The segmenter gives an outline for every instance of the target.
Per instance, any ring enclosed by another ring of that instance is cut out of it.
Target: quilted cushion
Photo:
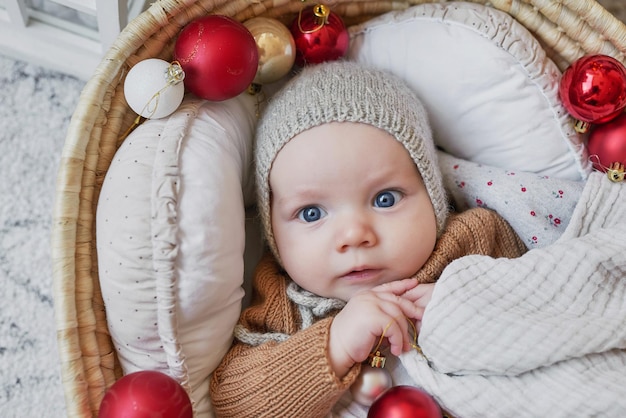
[[[546,55],[540,44],[522,25],[507,14],[484,5],[463,2],[423,4],[398,12],[391,12],[350,28],[351,42],[347,58],[389,71],[405,79],[422,99],[428,111],[437,145],[456,157],[497,167],[531,172],[574,180],[584,179],[591,170],[581,136],[574,131],[573,122],[559,100],[558,85],[561,74],[558,68]]]
[[[100,281],[110,333],[125,373],[141,370],[160,370],[176,378],[191,394],[196,416],[209,416],[211,408],[208,393],[208,378],[232,342],[232,330],[239,316],[243,297],[245,230],[245,207],[253,201],[253,191],[249,179],[253,130],[256,120],[254,99],[246,94],[224,102],[214,103],[188,97],[176,112],[166,119],[148,120],[128,137],[117,152],[104,181],[97,210],[97,239]],[[250,242],[259,242],[254,228],[248,228]]]

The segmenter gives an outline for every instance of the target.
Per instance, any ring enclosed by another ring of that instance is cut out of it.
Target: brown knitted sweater
[[[213,374],[210,390],[216,417],[266,417],[270,418],[287,417],[312,418],[326,416],[344,392],[354,382],[360,371],[360,364],[356,364],[344,378],[340,379],[333,373],[327,355],[329,329],[334,315],[319,320],[306,330],[300,330],[301,322],[298,308],[287,296],[286,290],[289,280],[271,256],[266,255],[258,266],[254,280],[254,293],[252,305],[243,311],[239,323],[249,330],[264,333],[275,332],[291,335],[285,342],[270,341],[257,346],[250,346],[236,341]],[[416,275],[421,282],[435,282],[449,262],[465,255],[475,254],[511,258],[518,257],[527,249],[505,220],[492,211],[479,208],[457,214],[452,214],[427,263]]]

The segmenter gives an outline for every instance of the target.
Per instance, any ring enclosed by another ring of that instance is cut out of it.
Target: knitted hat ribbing
[[[310,128],[330,122],[355,122],[366,123],[384,130],[397,139],[407,150],[419,170],[433,205],[437,223],[437,236],[441,233],[445,225],[448,212],[448,205],[426,112],[421,102],[402,80],[390,74],[345,61],[336,61],[303,68],[301,73],[288,82],[269,102],[257,127],[255,153],[257,196],[257,203],[267,242],[274,255],[280,261],[271,226],[269,173],[274,159],[283,146],[296,135]]]

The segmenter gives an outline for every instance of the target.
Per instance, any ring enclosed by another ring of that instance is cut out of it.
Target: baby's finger
[[[421,307],[425,307],[429,303],[431,299],[435,284],[433,282],[428,284],[420,284],[406,291],[402,296],[415,302]]]
[[[413,323],[405,312],[397,304],[392,301],[384,300],[380,300],[378,307],[381,315],[385,317],[387,321],[381,335],[387,339],[393,354],[398,355],[404,351],[410,350],[414,341],[416,336],[416,332],[414,328],[411,324]],[[411,309],[412,305],[409,301],[405,301],[406,309]]]
[[[379,300],[394,304],[399,310],[399,314],[400,314],[409,318],[418,319],[423,315],[424,307],[419,304],[408,298],[391,293],[385,292],[381,292],[376,294]],[[386,311],[389,315],[392,315],[391,308],[387,308]]]
[[[401,295],[406,292],[414,288],[418,285],[417,279],[413,278],[409,278],[407,279],[397,280],[380,285],[373,288],[372,291],[379,292],[387,292],[392,293],[396,295]]]
[[[411,348],[411,342],[412,340],[408,332],[408,323],[405,318],[394,318],[392,325],[388,327],[386,335],[390,348],[391,354],[398,356]]]

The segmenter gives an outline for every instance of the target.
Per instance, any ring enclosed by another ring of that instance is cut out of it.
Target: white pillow
[[[246,93],[227,101],[214,103],[188,97],[176,112],[166,119],[148,120],[128,137],[117,152],[106,176],[99,199],[96,218],[99,273],[110,333],[124,372],[143,370],[160,370],[178,379],[192,397],[195,415],[201,417],[212,416],[208,387],[210,375],[230,346],[233,328],[239,316],[243,297],[245,229],[245,206],[254,200],[251,178],[252,140],[255,123],[255,99]],[[258,245],[259,237],[247,236],[249,242]],[[250,227],[250,234],[259,234]]]
[[[437,145],[456,157],[497,167],[537,173],[572,180],[584,179],[591,170],[581,136],[574,131],[572,120],[558,98],[559,69],[547,56],[539,43],[521,24],[505,13],[483,5],[463,2],[442,4],[423,4],[402,11],[389,13],[350,28],[351,42],[347,58],[389,71],[405,79],[419,95],[428,111]]]

